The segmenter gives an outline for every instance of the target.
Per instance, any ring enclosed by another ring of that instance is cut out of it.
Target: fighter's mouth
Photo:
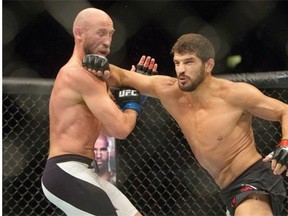
[[[187,79],[187,77],[185,76],[179,76],[178,78],[179,82],[185,82]]]
[[[99,55],[105,56],[108,55],[108,51],[99,51]]]

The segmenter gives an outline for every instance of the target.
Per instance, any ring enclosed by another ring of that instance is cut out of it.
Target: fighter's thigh
[[[102,179],[100,179],[100,183],[101,187],[106,193],[109,197],[111,201],[116,209],[118,215],[135,215],[138,211],[135,207],[123,193],[115,186],[109,182]]]
[[[243,200],[237,207],[235,211],[235,216],[247,216],[251,215],[256,216],[273,216],[273,215],[270,203],[270,198],[268,194],[266,194],[252,193]]]

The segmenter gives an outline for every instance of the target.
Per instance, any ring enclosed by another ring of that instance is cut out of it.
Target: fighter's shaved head
[[[85,28],[89,26],[93,23],[93,22],[101,20],[103,21],[106,20],[110,22],[112,22],[112,21],[108,14],[103,11],[99,9],[93,8],[88,8],[79,12],[74,21],[73,26],[73,30],[78,27],[86,29]]]

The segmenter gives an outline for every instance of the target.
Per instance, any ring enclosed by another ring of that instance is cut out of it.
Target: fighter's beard
[[[205,77],[204,72],[201,72],[197,78],[196,77],[195,81],[188,85],[181,85],[179,82],[178,80],[178,85],[181,90],[186,92],[190,92],[193,91],[201,84]]]

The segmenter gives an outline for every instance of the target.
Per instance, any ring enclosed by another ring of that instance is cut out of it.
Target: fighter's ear
[[[80,40],[82,35],[82,33],[81,28],[77,27],[76,26],[73,30],[74,37]]]
[[[208,60],[207,60],[206,64],[207,72],[211,73],[213,69],[215,64],[215,60],[211,58]]]

